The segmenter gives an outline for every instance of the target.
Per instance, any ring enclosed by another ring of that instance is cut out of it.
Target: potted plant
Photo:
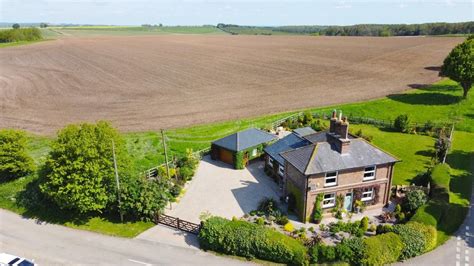
[[[360,200],[356,200],[354,204],[354,209],[356,213],[360,213],[362,208],[362,201]]]
[[[321,223],[323,211],[322,208],[323,194],[318,194],[316,197],[313,214],[313,222],[317,224]]]

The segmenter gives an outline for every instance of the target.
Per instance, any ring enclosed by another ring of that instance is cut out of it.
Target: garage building
[[[251,160],[261,156],[263,152],[264,147],[271,142],[278,138],[274,135],[255,128],[245,130],[235,133],[213,142],[211,146],[211,158],[215,160],[219,160],[229,164],[233,165],[235,169],[243,169],[249,162]]]

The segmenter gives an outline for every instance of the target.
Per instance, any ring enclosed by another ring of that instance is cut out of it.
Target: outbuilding
[[[251,160],[259,157],[262,155],[264,147],[278,138],[274,135],[255,128],[251,128],[243,131],[241,131],[212,142],[211,149],[211,158],[215,160],[219,160],[232,165],[236,169],[243,169]]]

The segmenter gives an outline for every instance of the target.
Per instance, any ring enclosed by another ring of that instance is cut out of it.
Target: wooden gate
[[[188,221],[182,220],[176,217],[169,216],[164,214],[157,214],[155,220],[156,224],[161,224],[169,226],[173,228],[197,235],[198,235],[200,230],[201,226],[200,224],[193,223]]]

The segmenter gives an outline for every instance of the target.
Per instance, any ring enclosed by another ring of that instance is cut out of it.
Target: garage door
[[[233,156],[232,152],[229,151],[221,148],[220,151],[219,157],[221,161],[225,162],[229,164],[233,164]]]

